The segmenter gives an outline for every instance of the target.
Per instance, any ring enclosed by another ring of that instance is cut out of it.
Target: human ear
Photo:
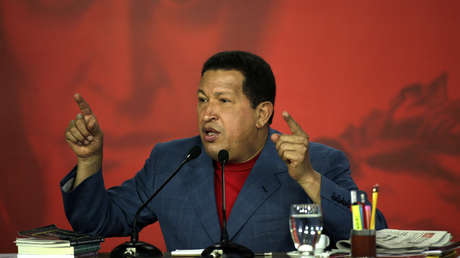
[[[273,105],[271,102],[267,101],[266,101],[258,104],[256,108],[256,128],[258,128],[259,129],[264,127],[268,123],[269,119],[273,113]]]

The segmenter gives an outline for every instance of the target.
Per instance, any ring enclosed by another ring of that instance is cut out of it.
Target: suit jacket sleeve
[[[107,237],[108,236],[121,236],[130,235],[132,228],[132,222],[136,212],[143,202],[147,200],[151,193],[155,178],[153,173],[155,165],[154,158],[155,148],[149,157],[146,161],[144,167],[138,172],[134,178],[126,181],[120,186],[113,187],[107,190],[105,189],[102,171],[100,171],[88,178],[75,189],[70,191],[66,191],[62,188],[68,181],[75,177],[76,167],[61,181],[61,187],[65,212],[70,223],[75,231]],[[139,229],[157,220],[155,213],[147,208],[141,213],[137,223]]]
[[[325,226],[326,233],[331,239],[331,243],[336,243],[336,241],[343,239],[348,239],[352,226],[352,222],[350,208],[350,189],[358,190],[358,188],[351,177],[349,161],[345,156],[343,152],[333,149],[329,149],[327,155],[323,153],[322,157],[317,157],[327,159],[327,161],[321,164],[327,164],[320,168],[314,168],[322,174],[320,195],[323,212],[323,222]],[[387,226],[385,219],[380,211],[377,211],[376,222],[376,229],[386,228]]]

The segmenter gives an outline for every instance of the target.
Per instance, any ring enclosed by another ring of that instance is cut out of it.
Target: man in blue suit
[[[116,187],[106,190],[102,178],[102,150],[103,134],[90,107],[79,94],[74,97],[81,111],[66,130],[66,140],[79,159],[77,165],[61,182],[66,215],[76,231],[107,236],[129,235],[136,211],[170,175],[191,147],[198,146],[204,151],[198,158],[187,163],[180,172],[141,213],[138,222],[140,228],[157,221],[160,223],[168,250],[204,248],[219,241],[221,222],[220,211],[219,176],[218,151],[225,149],[229,154],[229,164],[225,167],[231,170],[226,175],[226,192],[230,197],[226,200],[228,216],[228,231],[230,241],[249,247],[253,252],[289,251],[295,249],[290,236],[288,221],[290,205],[296,203],[316,203],[321,205],[323,213],[324,231],[334,243],[338,240],[348,238],[351,227],[349,191],[357,188],[350,175],[349,163],[342,152],[318,143],[310,142],[308,135],[286,111],[281,114],[291,130],[290,134],[282,134],[269,127],[273,118],[276,87],[274,77],[270,67],[263,59],[250,53],[238,51],[216,53],[203,66],[198,92],[198,114],[199,136],[156,144],[144,166],[135,177]],[[376,229],[387,227],[382,213],[377,213]]]

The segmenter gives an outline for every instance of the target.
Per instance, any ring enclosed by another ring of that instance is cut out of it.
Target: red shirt
[[[233,164],[229,163],[225,165],[225,183],[226,205],[226,213],[227,221],[238,195],[243,186],[246,179],[250,173],[258,158],[260,153],[256,157],[246,162],[237,164]],[[218,212],[219,217],[221,225],[223,221],[222,212],[222,183],[221,178],[222,174],[221,169],[221,165],[219,162],[215,162],[215,189],[216,201]]]

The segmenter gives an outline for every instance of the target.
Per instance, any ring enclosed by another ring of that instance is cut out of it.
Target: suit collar
[[[228,231],[230,239],[235,238],[244,225],[259,207],[281,186],[277,174],[282,173],[287,171],[283,162],[278,155],[274,143],[271,141],[270,136],[273,132],[270,128],[270,132],[263,149],[257,161],[250,174],[246,180],[243,187],[238,195],[236,202],[235,202],[228,220]]]
[[[250,174],[246,180],[235,202],[230,215],[227,221],[227,227],[230,239],[234,238],[253,214],[281,185],[276,174],[288,172],[283,161],[279,158],[274,144],[270,139],[271,134],[277,131],[270,129],[269,134],[264,147],[257,161]],[[190,200],[195,203],[194,207],[199,221],[206,231],[212,243],[217,243],[220,239],[220,224],[218,214],[222,208],[217,209],[214,187],[214,171],[213,162],[203,149],[202,155],[194,161],[190,162],[189,171],[186,172],[188,176],[189,186]]]
[[[217,212],[215,192],[214,189],[214,171],[212,159],[207,155],[202,146],[202,154],[194,161],[190,163],[190,170],[188,173],[188,182],[190,182],[187,193],[190,193],[190,201],[194,203],[195,212],[199,221],[196,223],[200,223],[207,233],[212,243],[217,243],[220,239],[220,224]]]

